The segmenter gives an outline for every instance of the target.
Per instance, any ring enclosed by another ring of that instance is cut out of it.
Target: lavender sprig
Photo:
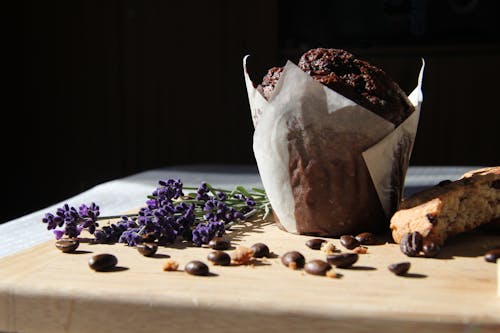
[[[134,246],[143,242],[156,242],[163,245],[172,243],[179,239],[190,241],[197,247],[207,243],[216,236],[220,237],[234,224],[254,216],[259,216],[264,219],[269,215],[272,209],[264,190],[255,188],[248,190],[241,186],[237,186],[233,191],[215,188],[203,181],[198,187],[184,187],[180,179],[168,179],[158,181],[158,187],[148,196],[144,206],[137,213],[120,216],[107,216],[101,217],[99,207],[94,203],[88,205],[81,205],[78,210],[66,204],[57,210],[55,214],[47,213],[41,221],[47,224],[47,229],[53,230],[57,240],[64,236],[77,239],[84,229],[94,236],[94,243],[123,243],[129,246]],[[99,228],[99,220],[110,219],[121,219],[115,223],[110,223]],[[185,194],[185,190],[190,192]]]

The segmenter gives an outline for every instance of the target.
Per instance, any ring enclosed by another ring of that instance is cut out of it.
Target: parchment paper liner
[[[391,216],[396,209],[402,195],[406,173],[417,130],[421,105],[423,98],[421,87],[425,64],[423,60],[416,89],[408,96],[416,110],[398,127],[327,87],[316,81],[290,61],[287,62],[271,97],[268,102],[255,88],[247,72],[246,63],[248,56],[243,58],[243,66],[251,113],[254,126],[253,149],[260,175],[274,212],[283,228],[292,233],[298,233],[294,202],[289,171],[289,154],[287,142],[287,136],[290,130],[290,119],[299,120],[302,127],[315,123],[330,128],[333,132],[359,134],[369,139],[370,143],[362,155],[387,218]],[[308,233],[303,227],[299,233]]]

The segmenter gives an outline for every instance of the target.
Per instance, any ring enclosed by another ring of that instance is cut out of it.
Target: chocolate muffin
[[[288,119],[287,149],[289,154],[288,169],[294,201],[294,212],[297,233],[332,237],[368,231],[378,232],[388,229],[389,221],[381,204],[370,174],[363,158],[362,153],[373,145],[373,139],[361,131],[355,133],[334,131],[326,124],[309,119],[309,112],[301,113],[301,119]],[[313,78],[338,93],[396,125],[402,123],[415,109],[405,94],[399,87],[385,72],[366,62],[355,58],[352,54],[343,50],[318,48],[307,51],[300,59],[298,67]],[[399,203],[400,175],[408,158],[409,144],[403,139],[400,157],[394,162],[392,174],[398,176],[393,178],[391,200],[392,211],[396,210]],[[265,98],[269,100],[283,71],[282,67],[273,67],[268,72],[257,89]]]
[[[297,66],[313,78],[331,89],[391,122],[398,125],[406,119],[415,109],[406,95],[396,83],[382,70],[362,60],[357,59],[350,53],[344,50],[338,49],[315,48],[303,53]],[[282,72],[282,67],[272,67],[267,73],[258,89],[266,99],[270,98]]]

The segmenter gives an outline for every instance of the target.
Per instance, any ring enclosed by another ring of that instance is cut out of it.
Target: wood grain
[[[65,254],[58,251],[51,241],[0,260],[0,331],[31,332],[149,332],[156,331],[189,332],[196,331],[266,332],[333,331],[338,329],[344,332],[461,332],[498,332],[500,328],[500,299],[497,295],[497,265],[485,262],[483,256],[485,250],[499,242],[499,236],[476,233],[466,234],[451,240],[437,259],[409,258],[402,254],[396,244],[372,245],[352,269],[335,269],[342,276],[337,279],[315,276],[285,268],[278,257],[291,249],[303,252],[307,260],[325,258],[325,253],[307,248],[304,243],[311,237],[288,234],[278,229],[271,221],[256,223],[248,223],[234,228],[228,235],[234,245],[250,246],[256,242],[265,242],[276,256],[248,266],[210,266],[212,276],[204,277],[191,276],[182,271],[164,272],[161,267],[167,257],[176,260],[182,269],[190,259],[204,260],[211,249],[191,247],[182,243],[160,248],[154,258],[143,257],[134,249],[121,244],[109,245],[81,244],[76,254]],[[112,272],[99,273],[88,269],[87,260],[97,253],[112,253],[118,257],[118,269]],[[401,261],[410,261],[412,265],[409,276],[400,277],[388,272],[387,265]],[[331,242],[345,252],[336,238]]]

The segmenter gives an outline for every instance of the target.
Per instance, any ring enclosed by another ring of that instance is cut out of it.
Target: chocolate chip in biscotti
[[[496,180],[491,183],[491,187],[496,189],[500,189],[500,180]]]
[[[440,181],[438,184],[435,185],[440,187],[443,186],[444,186],[448,184],[452,183],[452,181],[448,179]]]
[[[400,244],[400,248],[403,253],[411,257],[418,256],[421,250],[422,250],[423,238],[421,234],[417,231],[413,231],[415,232],[408,233],[403,237]]]

